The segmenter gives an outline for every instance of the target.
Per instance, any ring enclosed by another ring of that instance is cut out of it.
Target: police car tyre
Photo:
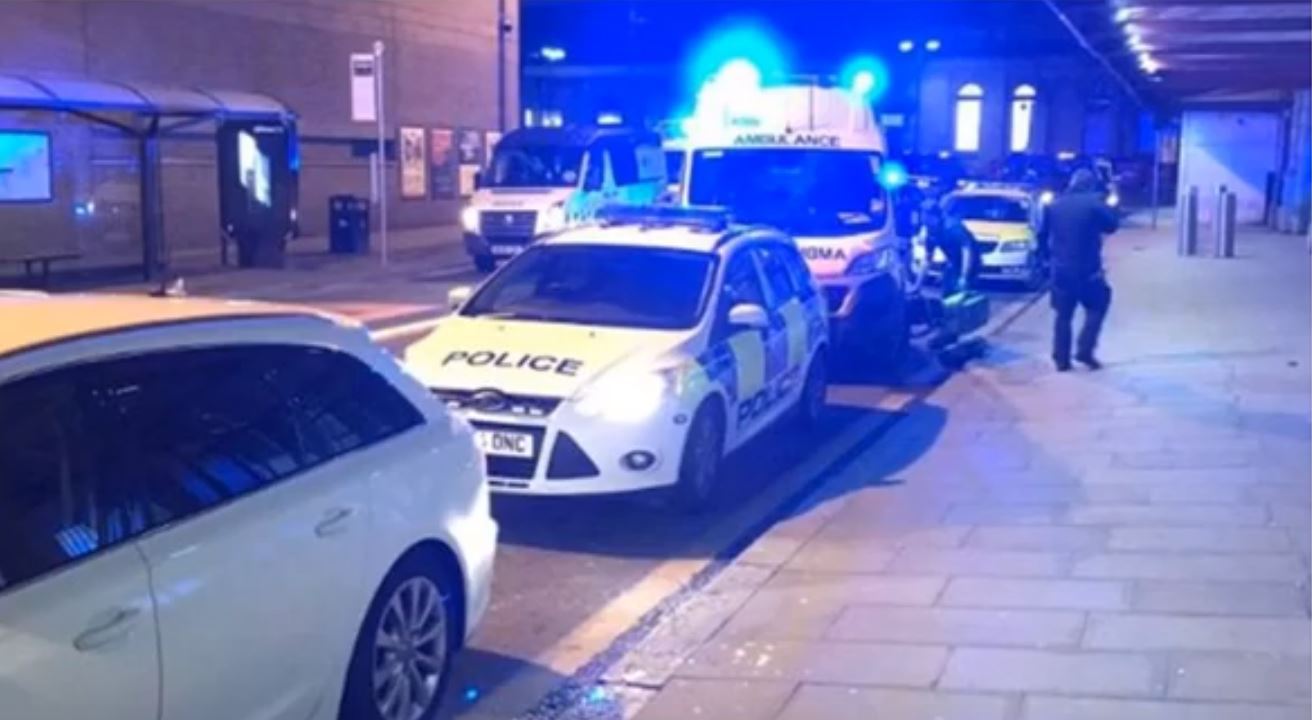
[[[433,720],[449,679],[451,658],[457,649],[463,601],[455,591],[459,585],[432,554],[412,551],[397,564],[382,583],[367,612],[353,651],[339,716],[340,720]]]
[[[801,395],[798,401],[797,412],[798,421],[804,429],[811,430],[817,427],[826,404],[828,380],[827,359],[823,352],[818,352],[811,362]]]
[[[723,410],[716,400],[709,399],[700,406],[689,427],[679,468],[678,482],[675,489],[677,502],[687,510],[696,511],[708,509],[713,502],[723,464],[723,451],[725,440],[725,418]]]
[[[481,272],[486,273],[492,272],[496,267],[496,259],[491,255],[476,255],[473,259],[476,269]]]

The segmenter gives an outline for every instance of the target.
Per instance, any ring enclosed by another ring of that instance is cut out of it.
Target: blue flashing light
[[[891,190],[895,190],[907,184],[909,178],[907,170],[901,163],[890,161],[882,165],[880,169],[879,178],[881,185],[886,189]]]
[[[872,56],[862,56],[849,61],[843,68],[840,75],[841,83],[852,90],[855,94],[873,101],[880,99],[888,90],[890,83],[890,76],[888,68],[879,58]]]
[[[469,686],[464,690],[463,699],[468,703],[474,703],[480,698],[481,692],[477,687]]]
[[[863,70],[856,73],[853,78],[852,84],[852,88],[855,93],[864,96],[868,94],[874,89],[876,82],[875,76],[872,72]]]
[[[722,76],[730,66],[738,66],[737,70],[730,72],[730,79],[747,80],[746,65],[753,67],[759,83],[776,81],[786,74],[787,64],[782,45],[766,26],[754,22],[740,20],[717,26],[704,35],[698,42],[686,65],[686,78],[688,89],[695,91],[716,77]]]

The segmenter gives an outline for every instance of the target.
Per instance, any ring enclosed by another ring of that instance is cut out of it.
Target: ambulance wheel
[[[798,404],[796,414],[799,425],[806,431],[817,429],[826,404],[828,378],[827,359],[822,349],[815,356],[811,362]]]
[[[708,510],[713,503],[722,468],[725,427],[724,413],[719,404],[712,399],[704,402],[695,415],[689,427],[679,467],[678,481],[675,490],[676,501],[683,509],[694,512]]]
[[[496,259],[491,255],[477,255],[473,257],[474,265],[479,272],[486,273],[492,272],[496,266]]]

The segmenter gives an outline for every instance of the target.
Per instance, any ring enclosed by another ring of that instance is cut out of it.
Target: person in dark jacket
[[[1056,314],[1052,355],[1057,370],[1064,372],[1071,368],[1072,324],[1076,307],[1084,307],[1084,322],[1076,342],[1074,359],[1093,370],[1102,367],[1095,354],[1101,328],[1110,306],[1112,291],[1106,280],[1102,260],[1103,236],[1118,229],[1118,217],[1100,192],[1095,174],[1086,169],[1080,169],[1073,174],[1067,191],[1046,209],[1040,231],[1040,243],[1050,254],[1052,273],[1051,304]]]
[[[941,202],[930,202],[925,205],[923,215],[926,232],[926,249],[929,258],[933,258],[936,250],[941,250],[945,259],[942,280],[943,296],[947,296],[967,290],[974,282],[979,268],[980,254],[976,240],[959,216]]]

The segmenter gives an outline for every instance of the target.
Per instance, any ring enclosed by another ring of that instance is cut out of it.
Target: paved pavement
[[[1109,367],[1100,372],[1054,373],[1046,356],[1050,311],[1040,302],[994,338],[988,360],[959,374],[911,406],[905,417],[730,563],[564,698],[565,714],[543,711],[539,717],[637,717],[641,720],[813,720],[1307,720],[1312,696],[1312,637],[1308,592],[1312,491],[1309,272],[1308,248],[1296,238],[1244,231],[1237,260],[1176,259],[1169,231],[1125,230],[1110,242],[1115,299],[1102,354]]]

